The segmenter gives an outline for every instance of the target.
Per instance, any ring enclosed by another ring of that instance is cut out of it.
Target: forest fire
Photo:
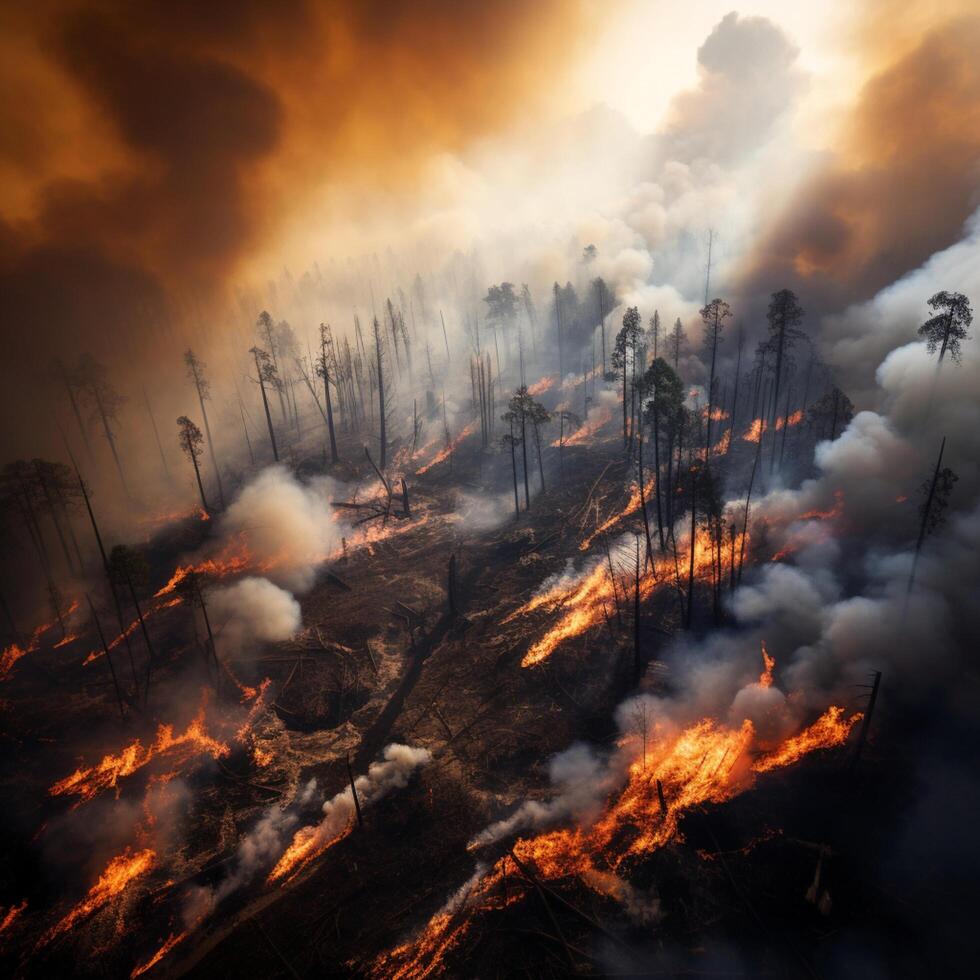
[[[476,430],[478,421],[474,420],[470,422],[446,445],[426,464],[416,471],[416,475],[420,476],[423,475],[448,458],[449,458],[462,442],[472,436]]]
[[[148,972],[164,959],[170,952],[186,939],[190,933],[185,931],[180,933],[171,934],[161,947],[147,960],[143,963],[136,966],[130,974],[130,980],[134,980],[138,977]]]
[[[70,930],[78,923],[110,903],[119,896],[135,881],[149,872],[155,864],[157,855],[152,849],[145,848],[137,851],[128,849],[111,860],[82,901],[74,907],[56,924],[49,929],[40,939],[39,946],[44,946]]]
[[[349,834],[353,827],[353,818],[339,832],[327,838],[318,832],[318,827],[306,826],[297,831],[292,841],[268,876],[268,883],[292,879],[310,863]]]
[[[206,696],[197,713],[182,733],[175,735],[171,725],[160,725],[154,741],[145,748],[138,738],[116,754],[107,755],[95,766],[80,769],[49,787],[49,794],[53,796],[78,796],[76,806],[88,801],[107,790],[114,789],[118,792],[120,780],[132,775],[159,757],[167,756],[171,764],[180,765],[196,755],[207,754],[219,759],[230,752],[228,746],[209,735],[205,726]]]
[[[564,579],[538,593],[506,618],[505,624],[539,610],[549,613],[561,613],[558,622],[530,646],[522,661],[522,667],[531,667],[548,658],[560,644],[606,622],[618,606],[621,594],[628,595],[633,585],[625,578],[611,574],[608,562],[596,561],[569,582]],[[693,560],[695,579],[699,580],[714,573],[720,565],[723,574],[730,566],[730,558],[723,552],[719,555],[708,531],[699,527],[696,535]],[[639,593],[641,601],[647,601],[656,588],[677,584],[678,567],[672,555],[660,555],[639,577]],[[738,554],[742,548],[742,535],[738,532],[732,554]],[[691,549],[681,541],[679,549],[681,555]]]
[[[838,489],[834,491],[834,498],[835,502],[833,506],[825,510],[815,509],[810,510],[802,514],[798,519],[799,521],[814,520],[832,520],[842,515],[844,511],[844,496],[843,491]]]
[[[742,440],[752,443],[758,444],[768,428],[767,421],[761,418],[756,418],[751,424],[748,430],[742,436]]]
[[[552,389],[555,384],[555,377],[546,375],[529,386],[527,390],[529,395],[536,397]]]
[[[600,524],[579,543],[579,551],[588,551],[594,541],[628,517],[638,512],[642,505],[644,498],[649,499],[655,485],[653,477],[647,481],[643,494],[637,482],[632,485],[629,499],[623,509],[610,515],[607,519]]]
[[[5,680],[17,663],[25,656],[36,651],[40,648],[42,638],[60,622],[61,624],[78,609],[80,602],[76,599],[71,602],[66,610],[56,619],[38,626],[33,630],[29,639],[24,645],[14,642],[4,648],[0,655],[0,681]],[[52,646],[57,648],[67,645],[77,638],[74,634],[66,634]]]
[[[786,417],[781,416],[776,419],[775,427],[777,431],[787,427],[791,427],[799,425],[804,419],[804,412],[800,408]]]
[[[446,955],[462,941],[475,917],[503,909],[524,897],[531,883],[521,868],[528,867],[546,881],[577,876],[587,886],[607,897],[636,896],[633,888],[617,873],[647,857],[678,836],[679,820],[692,809],[710,803],[721,803],[753,787],[753,774],[791,765],[810,752],[841,746],[860,715],[844,720],[842,708],[831,707],[818,721],[751,765],[746,760],[755,742],[755,732],[750,721],[732,729],[706,718],[675,734],[657,731],[645,758],[630,763],[625,787],[613,795],[601,816],[590,825],[547,831],[531,838],[521,838],[447,908],[437,912],[414,940],[397,947],[373,962],[371,974],[378,977],[423,978],[442,972]],[[772,660],[767,655],[765,677],[771,678]]]
[[[612,410],[604,404],[590,411],[588,419],[574,432],[569,436],[563,439],[560,437],[552,442],[552,447],[571,447],[589,444],[601,429],[612,420]]]
[[[10,929],[27,907],[27,901],[25,900],[17,904],[12,905],[5,910],[0,907],[0,935]]]
[[[649,3],[412,3],[134,4],[70,1],[23,5],[4,21],[2,288],[6,318],[0,482],[0,836],[0,977],[358,977],[966,975],[980,853],[961,817],[980,790],[975,654],[980,542],[980,350],[974,304],[980,292],[980,10],[965,0],[915,5],[915,29],[883,3],[690,5],[676,18]]]

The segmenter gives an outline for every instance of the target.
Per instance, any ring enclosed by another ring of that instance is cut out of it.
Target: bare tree
[[[116,545],[110,553],[108,560],[108,570],[110,581],[118,588],[124,588],[128,591],[136,612],[148,653],[148,660],[143,698],[145,706],[147,701],[151,674],[155,659],[155,652],[149,636],[137,592],[147,585],[149,569],[145,557],[141,552],[123,545]]]
[[[120,483],[128,499],[130,494],[118,451],[113,426],[117,421],[119,410],[126,401],[125,397],[119,394],[108,380],[106,367],[86,353],[79,359],[74,374],[74,384],[91,403],[94,415],[100,421],[116,467]]]
[[[339,460],[335,436],[331,390],[331,373],[334,369],[336,360],[331,330],[328,324],[320,323],[320,358],[317,367],[317,373],[323,380],[331,453],[331,461],[336,464]]]
[[[195,354],[189,347],[184,354],[184,360],[187,367],[188,375],[194,384],[198,397],[210,456],[215,474],[219,498],[219,504],[223,510],[225,503],[219,465],[217,461],[205,403],[210,399],[210,383],[205,374],[206,365]]]
[[[257,378],[254,380],[259,384],[271,443],[275,462],[279,461],[274,429],[266,390],[266,384],[277,380],[277,374],[269,354],[261,348],[254,346],[249,351],[254,357]]]
[[[503,445],[509,449],[512,465],[514,501],[515,505],[515,519],[519,519],[520,514],[518,488],[516,457],[516,447],[522,441],[515,431],[515,423],[517,419],[517,413],[509,409],[501,418],[508,423],[509,430],[502,438]]]
[[[203,485],[198,461],[202,453],[203,436],[201,431],[189,417],[182,416],[177,419],[178,431],[178,441],[181,449],[192,463],[201,499],[202,506],[205,511],[209,510]]]
[[[379,414],[379,466],[382,471],[386,468],[387,450],[387,432],[388,414],[391,409],[389,383],[386,376],[385,367],[387,356],[386,343],[377,316],[373,320],[373,329],[375,345],[375,364]]]
[[[920,528],[915,548],[906,594],[906,606],[913,587],[919,556],[925,539],[939,529],[945,522],[945,514],[953,488],[959,477],[950,467],[942,467],[946,438],[943,437],[932,479],[925,481],[920,489],[920,496],[924,499],[919,508],[920,520]]]

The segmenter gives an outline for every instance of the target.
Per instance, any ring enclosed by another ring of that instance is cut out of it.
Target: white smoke
[[[595,818],[601,810],[603,801],[615,782],[614,774],[606,761],[597,756],[588,745],[577,743],[552,758],[549,767],[550,784],[558,792],[546,801],[529,800],[522,804],[510,817],[492,824],[475,836],[470,843],[470,847],[485,846],[525,830],[536,829],[569,819],[587,821]]]
[[[305,592],[313,585],[317,566],[340,548],[345,529],[330,506],[331,498],[342,494],[333,480],[322,476],[305,485],[283,466],[272,466],[262,471],[246,485],[222,517],[221,532],[228,537],[244,535],[255,564],[268,567],[267,576],[295,592]]]
[[[187,894],[183,911],[184,924],[191,929],[212,913],[220,902],[252,880],[256,874],[268,872],[287,848],[299,824],[299,812],[313,804],[317,788],[316,779],[311,779],[288,810],[276,805],[269,808],[239,844],[234,863],[228,876],[214,888],[196,887]],[[432,757],[428,750],[392,742],[383,751],[383,761],[371,763],[367,773],[356,778],[355,783],[360,805],[366,807],[379,800],[393,790],[403,788],[416,770],[430,762]],[[322,804],[323,819],[315,827],[313,841],[317,844],[329,844],[355,820],[355,806],[350,786]]]
[[[209,607],[216,624],[220,628],[223,643],[238,651],[258,643],[286,640],[295,635],[301,626],[301,612],[299,604],[290,593],[264,578],[246,577],[231,585],[217,589],[209,596]]]
[[[367,773],[355,778],[355,786],[360,804],[364,807],[382,798],[392,790],[404,787],[417,769],[428,764],[432,757],[428,750],[392,742],[383,750],[384,761],[371,763]],[[311,839],[315,847],[329,843],[355,819],[355,805],[352,791],[349,786],[322,804],[323,819],[313,829],[314,835]]]

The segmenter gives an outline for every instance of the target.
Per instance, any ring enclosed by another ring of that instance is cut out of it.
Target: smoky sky
[[[776,216],[747,263],[744,284],[748,293],[761,294],[786,284],[824,311],[866,299],[960,238],[964,223],[980,202],[980,66],[974,54],[980,41],[980,16],[962,16],[932,28],[908,51],[896,57],[866,83],[836,145],[796,189],[787,208]]]
[[[384,2],[179,2],[138,4],[62,0],[4,14],[9,103],[0,113],[4,131],[0,168],[11,177],[0,197],[0,292],[9,354],[27,374],[40,372],[49,357],[90,348],[106,359],[147,359],[189,309],[214,312],[241,265],[301,203],[312,184],[368,170],[391,185],[401,179],[421,152],[451,149],[506,119],[519,98],[534,90],[581,25],[578,17],[555,1],[528,7],[510,0],[479,4]]]

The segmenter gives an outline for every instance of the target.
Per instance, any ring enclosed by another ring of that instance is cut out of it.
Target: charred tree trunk
[[[329,374],[327,365],[326,346],[325,339],[321,335],[321,364],[323,377],[328,429],[329,433],[331,452],[331,460],[335,465],[339,460],[335,435]]]
[[[275,461],[279,463],[279,459],[275,436],[274,429],[262,372],[257,353],[255,355],[255,363],[267,425]]]
[[[222,482],[220,475],[220,471],[217,460],[205,405],[205,400],[200,381],[195,375],[195,382],[210,456],[215,475],[219,498],[219,505],[223,511],[225,505]],[[199,469],[195,461],[195,472]],[[198,481],[200,486],[201,480],[198,472]],[[202,501],[204,495],[202,490]]]
[[[166,479],[170,482],[171,478],[169,467],[163,448],[158,429],[145,387],[142,390],[144,402],[151,424]]]
[[[124,702],[109,648],[104,635],[98,615],[90,596],[86,592],[86,598],[109,669],[120,714],[121,721],[125,722]]]
[[[929,520],[940,473],[946,438],[943,437],[933,476],[927,498],[922,510],[922,519],[914,553],[912,566],[907,586],[905,606],[907,612],[908,600],[912,591],[920,553],[927,533]]]

